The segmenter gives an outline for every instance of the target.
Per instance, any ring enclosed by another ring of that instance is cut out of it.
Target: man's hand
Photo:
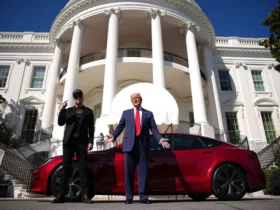
[[[61,106],[61,109],[65,109],[67,106],[67,104],[68,100],[67,100],[63,102]]]
[[[170,148],[170,145],[167,141],[169,140],[167,139],[162,138],[160,141],[160,145],[161,144],[163,148]]]
[[[93,146],[93,144],[89,143],[87,149],[88,151],[92,150]]]
[[[105,143],[109,143],[113,141],[114,139],[113,135],[107,135],[104,141]]]

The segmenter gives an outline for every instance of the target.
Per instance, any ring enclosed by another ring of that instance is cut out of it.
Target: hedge
[[[265,194],[272,195],[280,194],[280,192],[276,192],[279,191],[279,185],[280,187],[279,179],[277,179],[275,178],[280,176],[280,168],[271,168],[273,169],[268,169],[264,171],[266,180],[266,187],[264,191]]]

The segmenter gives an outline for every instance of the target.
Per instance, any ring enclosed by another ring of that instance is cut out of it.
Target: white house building
[[[200,125],[202,135],[214,137],[218,130],[227,131],[234,134],[247,136],[251,149],[258,150],[266,146],[280,134],[279,106],[280,102],[280,75],[274,68],[276,62],[268,50],[258,45],[259,38],[217,37],[210,21],[194,0],[70,0],[57,16],[52,25],[49,33],[24,32],[20,33],[8,32],[0,32],[0,93],[8,102],[1,107],[1,119],[7,121],[8,125],[14,129],[16,137],[23,136],[28,143],[33,143],[34,134],[40,130],[52,132],[51,156],[61,154],[61,142],[64,128],[57,125],[57,116],[62,102],[68,99],[68,106],[73,106],[72,93],[75,88],[83,89],[85,97],[85,105],[94,110],[95,116],[96,138],[100,133],[109,134],[109,126],[117,123],[123,110],[129,107],[130,94],[136,91],[143,95],[143,106],[154,111],[157,124],[171,124],[180,127],[180,121],[189,121],[191,125],[184,128],[186,132],[192,132],[193,122]],[[231,142],[231,138],[225,140]]]

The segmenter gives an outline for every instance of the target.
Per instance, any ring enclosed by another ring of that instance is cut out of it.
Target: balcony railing
[[[152,58],[152,50],[150,49],[136,48],[124,48],[118,50],[118,56],[119,58],[124,57],[137,57]],[[101,60],[106,58],[106,50],[101,52],[94,53],[81,57],[80,61],[80,65],[81,65],[95,61]],[[164,52],[164,60],[172,62],[188,67],[188,61],[187,59],[177,55],[168,52]],[[60,80],[67,72],[67,65],[63,70],[60,75]],[[206,81],[206,77],[204,73],[204,72],[201,71],[201,75],[204,80]]]
[[[216,37],[216,46],[219,47],[230,47],[247,48],[261,48],[265,49],[264,47],[259,45],[259,41],[263,40],[261,39],[263,38],[248,38],[230,37]]]
[[[247,144],[246,141],[248,136],[240,135],[240,131],[225,131],[214,127],[215,137],[217,139],[231,143],[232,144],[239,145],[243,144],[242,145],[246,143],[247,145],[246,146],[247,149],[249,149],[248,141]]]

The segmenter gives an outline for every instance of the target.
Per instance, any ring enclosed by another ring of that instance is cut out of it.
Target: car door
[[[201,183],[203,178],[206,174],[214,159],[213,151],[212,147],[206,147],[202,140],[198,136],[173,134],[172,137],[172,153],[175,155],[178,167],[175,169],[176,173],[176,185],[177,191],[184,191],[190,192],[198,190],[201,188]]]
[[[172,161],[172,157],[173,155],[170,149],[163,148],[161,144],[158,143],[154,137],[155,136],[151,136],[150,139],[150,143],[149,164],[148,185],[149,190],[150,194],[159,192],[160,193],[164,193],[171,192],[175,190],[175,182],[173,176],[172,168],[173,168],[174,161]],[[169,135],[165,134],[167,135],[161,135],[165,138],[169,139]],[[171,140],[169,140],[169,144],[173,145],[172,144]]]

